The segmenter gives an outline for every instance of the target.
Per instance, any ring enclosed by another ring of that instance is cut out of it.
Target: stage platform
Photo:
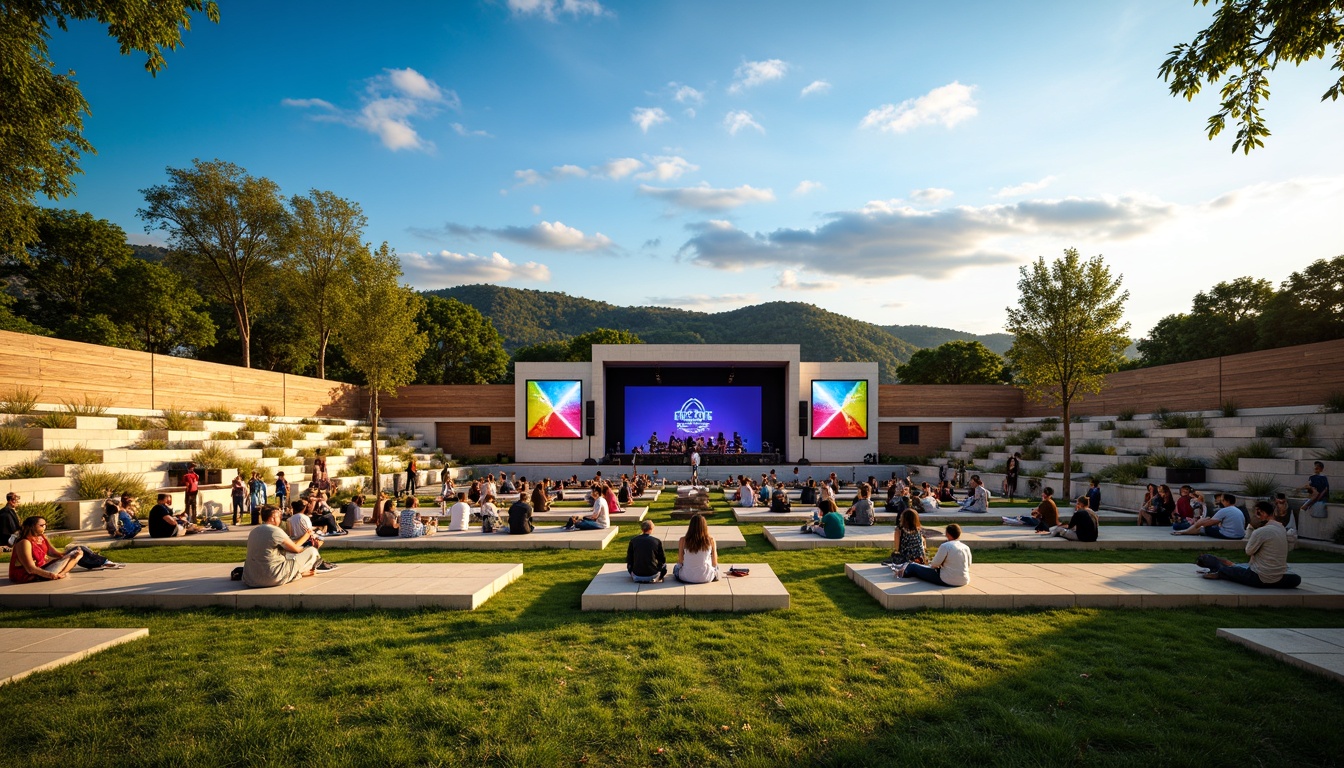
[[[622,563],[612,563],[603,566],[581,597],[581,610],[587,611],[642,610],[730,611],[734,612],[787,609],[791,603],[789,593],[768,565],[759,563],[731,564],[721,562],[720,571],[725,574],[732,565],[750,569],[749,575],[741,577],[722,576],[719,581],[703,584],[684,584],[672,578],[670,563],[667,577],[662,583],[642,584],[633,582]]]
[[[1290,571],[1303,577],[1303,584],[1295,589],[1260,589],[1222,580],[1203,579],[1192,564],[973,564],[970,584],[962,587],[937,586],[914,578],[897,579],[890,568],[878,564],[845,564],[846,575],[890,611],[926,608],[983,609],[1095,607],[1112,608],[1168,608],[1196,606],[1344,608],[1344,564],[1290,564]]]
[[[123,629],[119,628],[0,628],[0,685],[17,681],[34,673],[76,662],[105,649],[149,636],[148,628]]]
[[[337,570],[300,579],[278,588],[252,589],[228,577],[235,564],[136,563],[119,570],[90,572],[77,569],[67,579],[26,584],[0,584],[0,606],[11,608],[153,608],[176,609],[203,607],[344,610],[363,608],[388,608],[407,609],[429,607],[472,610],[523,575],[522,563],[427,564],[355,563],[341,565]]]
[[[481,533],[478,523],[472,530],[461,532],[440,531],[434,535],[416,538],[378,537],[371,526],[360,526],[347,535],[326,538],[322,550],[327,551],[346,549],[426,549],[461,550],[572,549],[602,550],[619,534],[619,527],[614,525],[606,529],[565,531],[559,526],[539,526],[532,533],[520,535]],[[239,526],[226,531],[203,533],[191,536],[154,539],[141,535],[130,541],[109,539],[102,530],[81,532],[74,536],[76,542],[95,549],[152,546],[246,546],[247,535],[254,528]]]
[[[1171,536],[1169,528],[1144,526],[1101,526],[1099,542],[1074,542],[1058,537],[1035,533],[1026,526],[966,526],[960,540],[973,550],[1008,549],[1052,549],[1075,550],[1125,549],[1200,550],[1233,550],[1238,553],[1244,551],[1246,540],[1228,540],[1197,536]],[[833,547],[867,547],[892,549],[895,527],[888,525],[863,527],[849,526],[843,539],[827,539],[815,534],[801,532],[799,526],[765,526],[764,536],[778,550],[789,550]],[[926,527],[926,538],[932,548],[945,541],[940,529]]]
[[[1032,507],[1012,508],[999,508],[989,513],[966,513],[951,507],[946,507],[935,513],[919,513],[920,522],[927,528],[953,523],[966,524],[1001,524],[1001,517],[1008,514],[1029,515]],[[817,507],[803,507],[795,505],[789,513],[773,513],[764,507],[745,508],[733,507],[733,513],[737,523],[802,523],[810,520]],[[1117,512],[1104,510],[1097,514],[1101,522],[1135,522],[1136,517],[1133,513]],[[876,516],[878,522],[895,524],[899,518],[898,514],[879,511]],[[838,510],[843,514],[849,508],[845,507]]]
[[[602,466],[674,467],[673,466],[690,468],[690,456],[685,454],[665,454],[655,453],[638,455],[626,453],[620,454],[609,454],[604,458]],[[754,466],[777,466],[784,463],[778,451],[769,453],[751,453],[729,454],[701,453],[701,474],[704,474],[704,467]]]

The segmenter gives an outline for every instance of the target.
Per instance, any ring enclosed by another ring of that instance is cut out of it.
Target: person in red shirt
[[[185,488],[184,513],[188,515],[188,519],[194,521],[197,516],[197,502],[199,487],[199,477],[195,470],[195,464],[191,463],[183,477],[183,484]]]
[[[1182,485],[1179,491],[1179,496],[1175,502],[1175,513],[1173,519],[1173,530],[1182,530],[1189,528],[1195,515],[1192,503],[1192,487],[1188,485]]]

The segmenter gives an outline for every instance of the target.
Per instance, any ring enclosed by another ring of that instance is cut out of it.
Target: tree
[[[423,305],[415,320],[428,339],[428,349],[417,365],[416,384],[485,384],[502,380],[507,372],[509,357],[503,347],[501,338],[491,322],[473,307],[453,299],[425,296]]]
[[[0,252],[17,253],[37,239],[38,211],[32,203],[38,193],[52,199],[68,196],[74,191],[73,175],[80,173],[79,155],[95,150],[82,134],[82,117],[90,108],[71,72],[58,75],[47,53],[52,24],[65,31],[70,21],[94,20],[108,27],[109,35],[118,41],[122,55],[137,51],[147,54],[146,68],[152,76],[165,66],[164,49],[175,50],[181,43],[181,32],[190,27],[193,12],[203,12],[210,21],[218,23],[218,8],[213,0],[170,0],[150,3],[137,0],[7,0],[0,15],[0,102],[5,105],[0,111]]]
[[[1062,498],[1070,498],[1071,460],[1071,404],[1079,394],[1101,392],[1105,375],[1118,369],[1129,341],[1129,324],[1121,322],[1128,291],[1121,291],[1122,276],[1113,277],[1100,255],[1083,262],[1076,248],[1064,251],[1064,257],[1047,266],[1044,257],[1020,269],[1018,307],[1008,309],[1007,330],[1015,336],[1007,356],[1016,371],[1017,379],[1028,393],[1061,408],[1064,440]]]
[[[1004,382],[1003,358],[978,341],[952,340],[934,348],[922,349],[914,353],[906,364],[898,366],[895,372],[902,384],[939,384],[946,385],[969,384],[998,384]]]
[[[1267,348],[1318,342],[1344,338],[1344,254],[1330,259],[1317,260],[1301,271],[1292,273],[1280,286],[1280,290],[1267,304],[1258,320],[1260,348]]]
[[[216,326],[204,309],[204,302],[196,291],[184,283],[179,275],[167,267],[138,259],[133,259],[117,273],[116,294],[121,297],[115,317],[130,330],[139,348],[152,353],[194,356],[195,350],[215,344]]]
[[[380,469],[377,445],[378,440],[379,394],[386,393],[395,397],[399,387],[414,380],[416,363],[429,345],[426,336],[415,323],[422,299],[414,290],[400,285],[400,261],[385,241],[377,251],[358,251],[350,260],[353,289],[347,318],[337,332],[344,355],[352,369],[363,376],[371,397],[371,451],[374,493],[380,489]]]
[[[1219,282],[1206,292],[1201,291],[1194,296],[1190,313],[1165,316],[1151,330],[1147,339],[1140,340],[1137,345],[1145,365],[1160,365],[1234,354],[1256,347],[1258,319],[1275,294],[1273,286],[1268,280],[1242,277],[1229,282]]]
[[[317,378],[326,378],[325,361],[331,333],[341,322],[350,290],[349,258],[363,249],[362,239],[367,220],[358,204],[326,191],[311,190],[307,197],[295,196],[289,200],[290,211],[288,236],[286,241],[290,267],[298,278],[293,284],[302,310],[293,318],[308,325],[317,343]]]
[[[55,329],[63,337],[106,344],[106,333],[89,330],[94,327],[116,325],[111,320],[101,323],[90,319],[104,311],[99,300],[107,296],[117,270],[130,259],[131,250],[125,241],[125,233],[116,225],[88,214],[70,210],[41,209],[36,215],[37,239],[26,249],[2,260],[6,270],[22,278],[24,300],[20,309],[29,319],[40,325]]]
[[[598,328],[574,337],[569,341],[569,360],[575,362],[592,362],[592,347],[597,344],[643,344],[644,342],[635,334],[628,331]]]
[[[170,183],[141,190],[148,205],[137,212],[147,223],[146,230],[161,229],[169,234],[171,249],[170,265],[179,269],[206,292],[232,309],[241,343],[243,367],[251,367],[251,310],[261,281],[267,279],[284,257],[281,242],[286,217],[277,184],[263,177],[253,177],[234,164],[218,160],[204,162],[196,158],[190,169],[167,168]]]
[[[13,306],[17,300],[6,290],[8,284],[0,279],[0,330],[47,336],[51,335],[50,331],[42,327],[38,326],[19,316],[13,312]]]
[[[1211,25],[1198,33],[1191,43],[1177,45],[1159,69],[1161,77],[1170,83],[1171,94],[1192,100],[1206,82],[1211,86],[1230,73],[1221,89],[1221,109],[1208,119],[1208,135],[1211,140],[1222,132],[1230,116],[1239,127],[1231,149],[1248,154],[1254,148],[1263,146],[1263,138],[1271,135],[1260,113],[1260,102],[1269,98],[1268,74],[1282,62],[1298,65],[1328,55],[1334,59],[1333,70],[1344,70],[1344,0],[1220,0]],[[1344,74],[1324,92],[1321,100],[1337,100],[1344,88]],[[1211,0],[1194,0],[1197,4],[1209,5]]]

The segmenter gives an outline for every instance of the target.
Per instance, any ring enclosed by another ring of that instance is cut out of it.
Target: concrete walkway
[[[1301,668],[1324,676],[1337,682],[1344,683],[1344,628],[1262,629],[1239,629],[1219,628],[1217,636]]]
[[[148,628],[127,629],[123,628],[0,628],[0,685],[16,681],[34,673],[78,661],[102,650],[148,636]]]

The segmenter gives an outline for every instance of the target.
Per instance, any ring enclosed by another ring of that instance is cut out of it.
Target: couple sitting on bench
[[[677,561],[673,569],[673,577],[682,583],[701,584],[719,580],[717,546],[702,515],[696,514],[690,520],[687,534],[679,539]],[[662,542],[651,535],[655,527],[652,521],[646,520],[641,523],[641,534],[633,538],[627,548],[627,571],[636,583],[654,583],[664,581],[667,570]]]

